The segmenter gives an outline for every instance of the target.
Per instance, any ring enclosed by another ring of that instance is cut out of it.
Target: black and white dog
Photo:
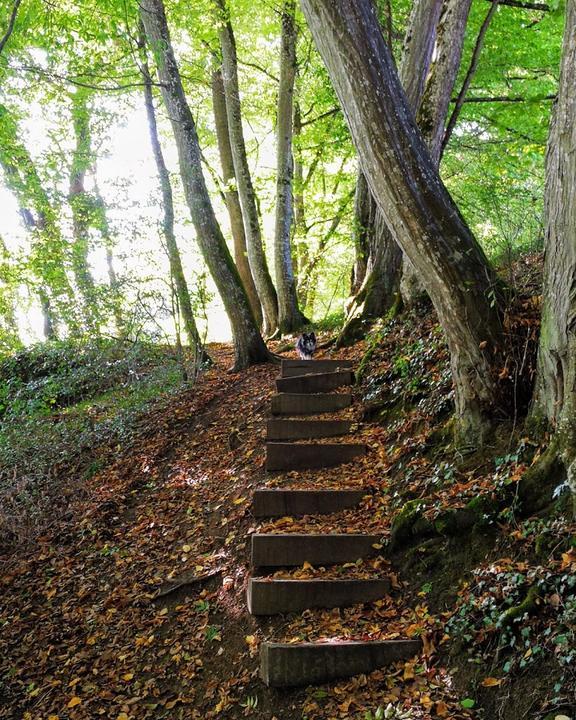
[[[312,333],[304,333],[299,337],[295,346],[300,359],[305,360],[312,360],[312,357],[317,347],[317,343],[315,333],[311,332]]]

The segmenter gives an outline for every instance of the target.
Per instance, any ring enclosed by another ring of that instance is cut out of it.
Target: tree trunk
[[[292,142],[293,128],[293,101],[296,72],[296,30],[294,18],[295,8],[295,0],[284,0],[281,16],[281,44],[280,75],[277,110],[277,177],[275,239],[275,272],[278,301],[279,316],[278,320],[281,333],[286,334],[298,331],[309,322],[299,309],[292,262],[291,241],[291,234],[293,218],[293,198],[292,194],[293,174]]]
[[[394,307],[398,308],[401,282],[404,267],[404,281],[409,278],[415,283],[414,273],[405,274],[412,266],[405,256],[402,261],[402,255],[378,208],[360,171],[357,189],[357,207],[365,214],[361,221],[369,238],[366,274],[358,291],[350,305],[346,322],[337,341],[337,346],[342,346],[356,339],[365,330],[366,325],[381,317]],[[442,0],[415,0],[404,40],[400,72],[400,78],[410,106],[415,113],[418,109],[424,93],[425,85],[434,52],[436,31],[442,8]]]
[[[249,263],[264,313],[265,334],[271,335],[278,329],[278,306],[276,293],[268,269],[263,244],[255,192],[252,182],[247,156],[243,130],[238,76],[236,46],[232,26],[230,22],[226,0],[214,0],[216,10],[222,54],[222,69],[225,91],[228,122],[235,172],[242,208],[245,228]]]
[[[576,75],[576,0],[566,0],[566,19],[558,96],[552,119],[547,149],[545,202],[546,232],[542,324],[538,360],[536,391],[533,412],[535,417],[546,422],[554,430],[561,449],[567,454],[564,461],[572,463],[576,455],[576,201],[575,193],[576,183],[576,85],[573,80]]]
[[[461,440],[474,445],[482,441],[490,419],[490,409],[497,397],[497,388],[491,369],[491,358],[501,343],[500,298],[499,283],[482,250],[474,238],[441,180],[411,111],[389,50],[384,41],[371,0],[302,0],[302,5],[316,44],[323,58],[345,113],[367,181],[389,228],[420,274],[426,277],[428,290],[444,330],[450,350],[458,428]]]
[[[171,272],[178,300],[178,306],[181,314],[188,343],[194,354],[199,356],[202,352],[202,344],[193,312],[191,299],[183,268],[180,254],[174,230],[174,214],[173,195],[169,173],[164,158],[158,133],[151,79],[146,52],[145,39],[141,37],[141,72],[144,83],[144,99],[151,145],[158,175],[162,195],[163,207],[162,229]]]
[[[247,296],[214,213],[202,170],[201,155],[195,123],[186,99],[171,42],[164,7],[162,0],[140,0],[141,14],[149,46],[154,50],[163,99],[171,122],[178,151],[181,173],[185,195],[196,231],[198,243],[223,301],[231,324],[235,348],[235,369],[239,370],[253,363],[270,361],[271,357],[258,330]]]
[[[261,328],[263,320],[262,309],[248,259],[246,239],[241,205],[237,188],[228,123],[224,85],[221,67],[216,67],[212,73],[212,89],[213,111],[224,185],[226,202],[234,245],[234,254],[236,265],[258,324]]]
[[[78,327],[74,313],[74,295],[66,273],[66,259],[65,242],[58,226],[56,213],[44,188],[32,159],[26,148],[19,139],[17,124],[4,106],[0,105],[0,122],[2,129],[0,136],[0,167],[3,169],[7,186],[14,195],[20,207],[20,213],[32,239],[28,261],[32,274],[37,279],[38,286],[49,300],[50,313],[51,337],[57,333],[57,315],[64,319],[73,333],[77,331]]]
[[[424,92],[417,116],[418,124],[427,143],[434,163],[439,166],[446,119],[461,61],[466,28],[472,0],[445,0],[436,33],[436,52],[427,78]]]
[[[355,262],[352,270],[351,287],[352,304],[355,300],[355,297],[362,287],[367,274],[370,251],[369,233],[371,218],[371,197],[366,180],[360,169],[357,176],[354,203],[353,239],[355,252]]]
[[[72,114],[75,142],[70,170],[69,189],[69,201],[72,214],[73,227],[72,266],[75,282],[81,298],[85,327],[89,332],[98,334],[98,302],[95,282],[90,270],[88,258],[90,248],[89,233],[92,222],[92,200],[84,187],[86,173],[92,162],[91,151],[90,120],[90,111],[88,105],[88,90],[78,87],[72,95]]]
[[[444,0],[441,16],[437,25],[436,36],[435,56],[427,75],[424,91],[417,114],[418,124],[427,143],[435,166],[439,166],[442,151],[445,123],[461,60],[467,23],[472,0]],[[426,298],[425,284],[406,256],[403,257],[401,292],[403,301],[408,307]]]

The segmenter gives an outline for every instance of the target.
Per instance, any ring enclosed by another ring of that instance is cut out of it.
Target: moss
[[[560,457],[558,443],[554,441],[532,467],[527,470],[520,480],[517,487],[518,497],[521,503],[522,514],[526,516],[544,509],[552,504],[553,489],[560,484],[565,476],[565,469]]]
[[[421,537],[428,534],[433,530],[433,525],[423,516],[423,503],[419,500],[411,500],[406,503],[395,518],[392,525],[389,547],[392,552],[398,549],[408,542],[413,541],[415,537]]]
[[[532,585],[529,589],[523,601],[517,605],[510,608],[503,613],[500,618],[499,623],[501,626],[506,627],[510,625],[515,620],[521,618],[526,614],[533,614],[536,610],[538,605],[539,591],[537,585]]]

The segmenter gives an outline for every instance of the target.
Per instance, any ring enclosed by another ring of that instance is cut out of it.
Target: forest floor
[[[185,718],[378,719],[383,718],[576,718],[575,685],[576,633],[576,526],[561,512],[524,518],[516,503],[503,502],[539,449],[509,429],[481,454],[458,457],[445,438],[452,400],[446,351],[431,315],[388,322],[367,340],[337,354],[360,363],[368,348],[370,357],[356,391],[354,439],[369,444],[367,457],[332,470],[282,475],[264,473],[264,433],[278,366],[258,366],[230,375],[231,348],[211,346],[216,365],[201,375],[195,385],[154,403],[139,420],[139,432],[133,443],[99,447],[99,471],[82,479],[60,463],[61,482],[68,488],[66,508],[28,542],[6,538],[0,563],[0,717],[21,720]],[[382,536],[382,556],[337,568],[302,568],[283,574],[292,577],[392,577],[392,595],[367,605],[262,619],[249,616],[244,597],[249,573],[249,534],[261,531],[371,532]],[[258,651],[262,640],[417,637],[424,638],[424,656],[377,672],[324,686],[288,691],[268,690],[258,678]],[[360,508],[328,516],[257,523],[250,513],[250,492],[264,484],[363,486],[369,489]],[[466,528],[450,526],[455,511],[480,506],[483,511]]]

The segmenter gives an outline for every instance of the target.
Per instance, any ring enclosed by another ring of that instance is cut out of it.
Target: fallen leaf
[[[82,702],[81,698],[80,698],[76,696],[72,697],[67,706],[68,708],[72,708],[82,703]]]
[[[498,686],[502,683],[502,679],[495,678],[493,677],[487,677],[482,681],[481,685],[484,687],[493,687]]]

